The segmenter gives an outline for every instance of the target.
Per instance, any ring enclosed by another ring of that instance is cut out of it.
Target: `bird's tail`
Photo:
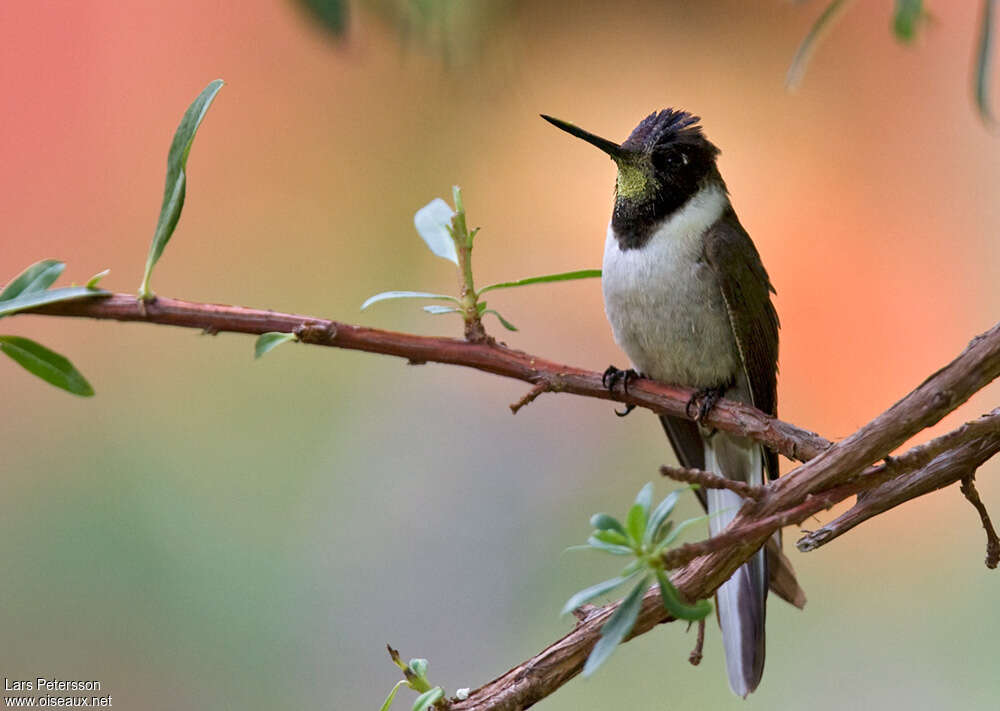
[[[763,548],[729,578],[716,592],[718,614],[723,640],[729,684],[735,694],[744,697],[756,689],[762,677],[765,654],[765,622],[768,575],[766,554]],[[705,469],[754,485],[764,484],[764,463],[760,445],[717,432],[705,441]],[[714,536],[727,527],[745,500],[732,491],[718,489],[707,491],[710,534]]]

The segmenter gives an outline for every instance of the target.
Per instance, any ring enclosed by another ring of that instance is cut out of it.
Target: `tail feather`
[[[762,677],[765,657],[765,626],[768,573],[766,551],[761,549],[716,591],[719,621],[722,633],[729,684],[735,694],[744,697],[756,689]],[[763,460],[759,445],[753,444],[746,446],[721,432],[705,440],[705,455],[706,469],[753,484],[762,484],[764,479]],[[728,490],[709,490],[707,498],[711,536],[716,535],[728,526],[744,501],[740,496]]]

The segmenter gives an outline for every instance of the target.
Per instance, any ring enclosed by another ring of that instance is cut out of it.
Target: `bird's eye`
[[[665,155],[665,162],[667,167],[673,169],[677,169],[689,163],[689,158],[685,152],[681,151],[670,152]]]

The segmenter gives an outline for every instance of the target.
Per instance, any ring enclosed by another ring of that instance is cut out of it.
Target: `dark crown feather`
[[[651,114],[641,121],[622,145],[622,148],[649,153],[654,153],[671,145],[682,144],[694,144],[709,148],[712,155],[718,154],[718,149],[706,139],[699,124],[700,118],[688,112],[668,108]]]

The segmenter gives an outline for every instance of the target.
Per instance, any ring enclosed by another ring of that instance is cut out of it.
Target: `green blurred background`
[[[620,140],[650,111],[674,105],[701,114],[741,216],[776,283],[782,323],[781,416],[834,438],[850,433],[947,361],[999,314],[1000,143],[975,117],[969,90],[978,3],[934,3],[934,22],[907,48],[890,37],[891,2],[858,3],[818,52],[798,92],[782,88],[789,60],[823,4],[719,2],[371,2],[352,5],[345,36],[335,40],[297,2],[7,2],[0,3],[0,156],[0,282],[44,256],[68,261],[65,284],[110,266],[109,289],[136,289],[159,208],[167,147],[184,108],[213,77],[227,81],[194,142],[185,212],[152,282],[161,295],[292,311],[398,330],[457,336],[458,319],[425,315],[411,302],[390,302],[357,312],[365,297],[386,289],[450,290],[456,285],[451,265],[428,254],[412,228],[413,211],[460,183],[472,225],[482,226],[476,260],[479,283],[599,265],[614,179],[613,163],[537,118],[544,111]],[[28,336],[70,356],[98,390],[95,399],[76,399],[3,362],[0,438],[0,676],[100,679],[117,708],[377,708],[397,677],[383,644],[430,659],[430,678],[450,690],[485,682],[565,633],[571,623],[556,614],[571,592],[616,570],[612,562],[562,550],[585,539],[590,512],[620,512],[670,455],[655,418],[638,413],[620,422],[607,403],[547,394],[513,418],[507,408],[527,386],[471,371],[327,349],[285,346],[255,363],[251,338],[166,328],[26,316],[7,320],[2,331]],[[983,567],[984,538],[974,511],[951,489],[880,517],[814,554],[790,553],[810,600],[804,612],[771,602],[767,671],[760,690],[743,703],[728,692],[714,624],[700,668],[686,664],[694,636],[671,624],[624,646],[593,679],[572,681],[541,708],[996,709],[1000,686],[995,659],[999,579]],[[515,347],[595,370],[623,361],[603,318],[599,283],[593,280],[494,294],[489,301],[522,330],[495,333]],[[993,386],[942,423],[937,433],[996,405],[1000,389]],[[979,474],[982,497],[1000,514],[997,461]]]

